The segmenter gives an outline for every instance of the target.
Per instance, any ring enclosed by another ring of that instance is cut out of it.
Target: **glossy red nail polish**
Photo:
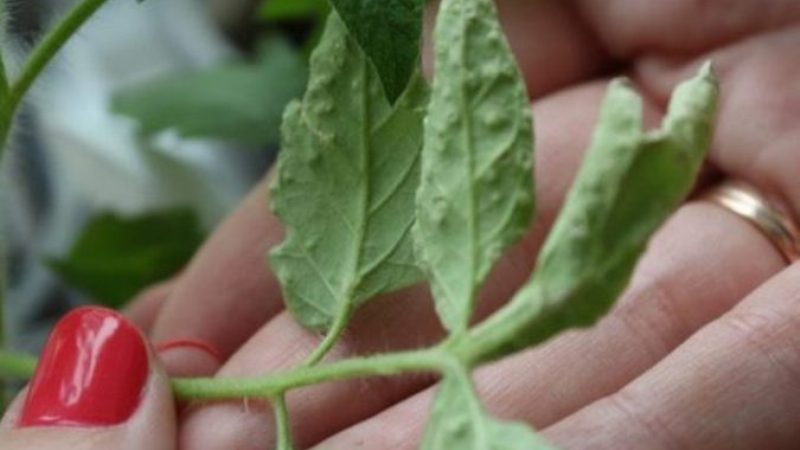
[[[141,335],[129,322],[116,312],[101,308],[87,307],[74,310],[64,317],[53,330],[29,388],[19,423],[19,427],[44,426],[109,426],[125,422],[138,408],[149,372],[147,351]]]

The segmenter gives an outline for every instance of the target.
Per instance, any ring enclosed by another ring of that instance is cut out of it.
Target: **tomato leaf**
[[[481,359],[500,356],[542,341],[567,328],[590,326],[606,312],[628,283],[636,263],[652,235],[688,195],[710,144],[719,88],[710,67],[706,65],[695,78],[680,85],[673,95],[668,112],[661,129],[646,133],[642,131],[641,101],[625,80],[616,80],[610,86],[589,151],[563,208],[538,258],[537,269],[530,280],[509,305],[490,318],[475,331],[478,347],[468,350]]]
[[[468,327],[477,293],[485,278],[506,249],[528,230],[534,208],[532,172],[533,135],[530,105],[523,80],[500,27],[492,0],[445,0],[442,4],[435,32],[435,64],[437,69],[425,130],[425,141],[422,159],[422,179],[417,198],[417,226],[415,231],[418,252],[429,274],[438,312],[445,326],[452,332],[462,332]]]
[[[287,305],[301,323],[315,329],[327,329],[335,317],[345,314],[374,295],[394,290],[419,281],[421,276],[414,262],[410,233],[414,218],[414,193],[419,181],[419,155],[422,144],[422,122],[428,89],[420,77],[415,77],[409,89],[393,108],[382,93],[377,73],[337,15],[331,14],[323,39],[311,58],[311,76],[304,100],[288,106],[283,125],[283,147],[278,160],[278,171],[272,190],[273,208],[288,231],[286,239],[271,255],[272,266],[281,282]]]

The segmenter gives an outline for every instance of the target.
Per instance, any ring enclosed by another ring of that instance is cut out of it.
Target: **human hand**
[[[595,328],[562,335],[541,347],[478,370],[475,379],[489,408],[497,415],[530,422],[561,448],[792,448],[800,439],[796,425],[800,409],[792,373],[800,371],[800,322],[795,319],[800,283],[800,267],[787,265],[771,243],[743,219],[707,202],[691,202],[682,207],[656,237],[616,309]],[[581,160],[608,75],[626,73],[644,94],[650,124],[660,118],[670,89],[702,60],[713,59],[722,81],[723,98],[711,158],[712,168],[728,177],[743,179],[782,198],[789,209],[800,212],[800,153],[797,149],[800,84],[800,6],[794,1],[699,3],[693,1],[651,2],[646,0],[508,1],[500,3],[508,32],[526,75],[537,118],[537,167],[539,220],[527,239],[505,258],[485,290],[481,304],[484,315],[501,304],[523,282]],[[265,251],[282,240],[280,226],[266,208],[266,183],[262,183],[211,239],[179,279],[134,306],[134,315],[144,322],[154,321],[150,335],[158,342],[192,339],[215,346],[226,362],[220,369],[212,356],[195,346],[172,347],[161,354],[171,373],[242,377],[287,369],[303,360],[320,338],[298,326],[283,308],[276,279],[263,268]],[[433,379],[414,377],[319,386],[288,395],[297,442],[302,449],[325,440],[324,448],[416,448]],[[370,304],[358,316],[332,358],[432,344],[442,334],[426,293],[417,287]],[[248,409],[237,403],[196,406],[185,414],[181,435],[184,449],[265,448],[273,439],[269,407],[250,402]]]

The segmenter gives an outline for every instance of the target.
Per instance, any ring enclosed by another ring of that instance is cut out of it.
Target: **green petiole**
[[[92,17],[97,10],[105,4],[108,0],[84,0],[73,7],[67,14],[37,45],[24,65],[17,80],[10,84],[7,97],[3,98],[0,108],[0,157],[2,157],[13,117],[22,100],[38,77],[55,56],[63,47],[66,43],[87,20]]]
[[[177,379],[173,381],[173,391],[178,399],[189,400],[214,400],[248,398],[273,398],[290,390],[331,381],[374,376],[392,376],[410,372],[431,373],[440,373],[445,369],[452,356],[438,348],[424,350],[396,353],[363,358],[352,359],[314,367],[301,367],[285,373],[250,379]]]

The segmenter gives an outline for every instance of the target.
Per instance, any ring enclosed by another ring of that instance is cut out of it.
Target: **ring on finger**
[[[800,259],[800,229],[783,210],[770,201],[756,189],[748,184],[737,180],[730,180],[724,182],[708,191],[702,198],[722,207],[745,219],[757,228],[776,248],[789,264]]]

